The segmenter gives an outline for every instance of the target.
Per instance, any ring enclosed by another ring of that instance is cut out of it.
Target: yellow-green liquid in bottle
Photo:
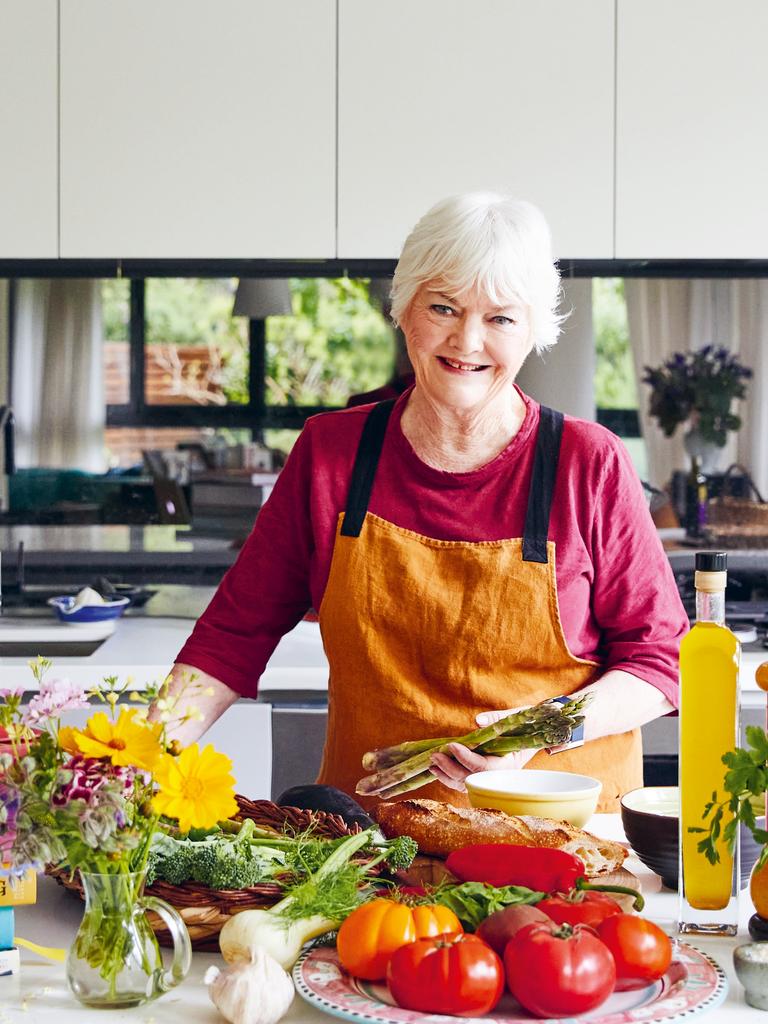
[[[696,848],[704,835],[687,831],[690,826],[707,828],[711,817],[703,820],[704,809],[716,792],[717,803],[728,797],[722,785],[726,769],[721,756],[737,746],[739,642],[732,632],[721,623],[699,620],[682,641],[680,652],[680,766],[682,862],[685,900],[694,908],[700,910],[721,910],[727,906],[732,895],[733,859],[721,837],[715,842],[721,861],[713,866]],[[722,822],[723,829],[732,816],[726,814]]]

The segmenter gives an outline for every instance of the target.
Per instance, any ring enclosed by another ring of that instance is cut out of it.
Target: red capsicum
[[[556,895],[564,895],[575,904],[587,897],[576,895],[588,891],[628,894],[634,896],[634,910],[642,910],[644,903],[642,896],[635,890],[621,886],[593,885],[587,881],[584,862],[579,857],[561,850],[505,844],[475,844],[453,851],[446,860],[447,869],[462,881],[484,882],[497,887],[518,885]]]
[[[520,885],[535,890],[548,892],[569,891],[575,887],[577,880],[585,875],[585,866],[582,860],[574,855],[561,850],[504,844],[474,844],[451,852],[446,861],[446,868],[463,881],[485,882],[494,886]]]

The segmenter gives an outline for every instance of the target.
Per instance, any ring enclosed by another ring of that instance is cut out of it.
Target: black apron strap
[[[358,537],[367,511],[377,467],[382,448],[387,425],[395,400],[391,399],[376,404],[367,417],[362,433],[357,451],[343,520],[340,532],[343,536]]]
[[[532,477],[529,492],[522,550],[523,561],[547,563],[547,546],[550,516],[562,436],[564,419],[563,414],[542,405],[540,409],[540,419],[537,436]]]

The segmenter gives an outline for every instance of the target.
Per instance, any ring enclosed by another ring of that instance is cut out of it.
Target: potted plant
[[[747,380],[752,377],[752,370],[740,363],[738,356],[721,347],[708,345],[698,350],[675,353],[659,367],[644,367],[643,382],[651,387],[649,414],[657,420],[665,436],[671,436],[679,424],[689,423],[684,442],[690,456],[699,460],[704,471],[713,469],[720,449],[726,444],[728,431],[738,430],[742,419],[731,410],[733,400],[745,398]]]

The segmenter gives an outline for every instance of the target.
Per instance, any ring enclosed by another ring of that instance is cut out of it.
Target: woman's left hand
[[[439,782],[449,788],[464,792],[466,788],[464,781],[469,774],[490,770],[522,768],[538,751],[534,749],[527,749],[502,756],[486,756],[478,753],[459,743],[451,743],[446,753],[436,753],[432,755],[430,767]]]

